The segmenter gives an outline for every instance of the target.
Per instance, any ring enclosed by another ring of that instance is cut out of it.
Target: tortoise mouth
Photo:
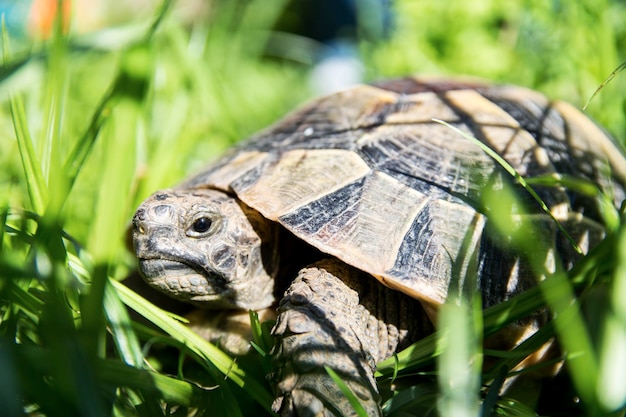
[[[221,281],[221,277],[217,274],[208,272],[178,260],[165,259],[161,258],[138,258],[139,269],[145,280],[149,285],[166,294],[182,301],[205,304],[206,303],[213,303],[221,301],[226,297],[226,290],[218,287],[217,284]]]
[[[165,279],[169,277],[172,278],[176,276],[195,275],[205,275],[199,273],[197,269],[186,263],[181,261],[159,258],[138,258],[139,266],[142,273],[147,280]]]

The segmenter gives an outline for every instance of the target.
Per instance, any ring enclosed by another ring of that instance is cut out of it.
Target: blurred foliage
[[[184,415],[190,409],[210,410],[211,415],[256,415],[269,406],[272,396],[259,363],[251,357],[234,362],[186,331],[175,318],[137,296],[115,281],[133,274],[135,263],[126,243],[125,230],[138,202],[157,189],[172,185],[217,157],[232,144],[265,126],[313,94],[309,77],[325,45],[292,30],[304,16],[294,0],[215,0],[180,2],[139,1],[134,9],[125,2],[94,2],[100,12],[97,22],[76,1],[68,22],[52,21],[47,32],[30,33],[27,26],[13,27],[36,9],[12,9],[4,35],[0,76],[0,282],[0,400],[3,415],[144,415]],[[379,30],[381,2],[360,0],[355,29],[350,37],[367,80],[418,73],[474,76],[531,87],[581,107],[595,90],[626,57],[626,3],[617,0],[545,1],[524,0],[496,1],[397,0],[390,5],[386,30]],[[624,238],[613,238],[579,268],[615,277],[591,291],[584,308],[590,311],[598,342],[598,383],[593,412],[623,415],[625,394],[614,372],[624,366],[626,317],[620,303],[626,295],[624,283]],[[622,142],[626,139],[626,80],[619,74],[592,101],[587,111]],[[433,410],[438,398],[429,384],[407,387],[386,410],[418,400],[420,409]],[[493,400],[490,406],[497,415],[525,415],[529,404]],[[434,338],[414,348],[422,355],[414,362],[430,367],[437,352]],[[498,309],[485,320],[486,329],[508,313]],[[519,311],[541,307],[536,294]],[[181,366],[185,357],[200,365],[200,371]],[[126,311],[125,305],[139,311],[140,321]],[[179,406],[161,407],[163,401]]]

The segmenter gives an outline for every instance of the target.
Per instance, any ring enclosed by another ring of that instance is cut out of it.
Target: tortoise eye
[[[210,228],[212,224],[212,220],[210,218],[206,217],[200,217],[193,222],[192,226],[192,230],[197,233],[201,234],[207,232]]]
[[[188,219],[185,225],[185,233],[188,237],[195,238],[204,238],[216,232],[220,223],[220,216],[216,213],[203,210],[196,210]]]

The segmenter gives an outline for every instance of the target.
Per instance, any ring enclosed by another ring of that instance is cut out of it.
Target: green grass
[[[64,34],[58,29],[47,42],[32,42],[3,31],[3,65],[0,74],[0,393],[3,415],[94,416],[114,415],[125,416],[185,415],[196,407],[210,415],[259,415],[270,408],[273,393],[264,376],[267,366],[267,327],[259,326],[254,354],[234,361],[187,330],[176,316],[151,304],[118,282],[135,272],[134,260],[126,244],[126,229],[136,206],[151,192],[174,184],[212,160],[233,143],[262,128],[313,94],[306,86],[311,63],[263,54],[285,1],[216,1],[208,18],[185,24],[168,1],[154,9],[151,16],[138,17],[124,25],[88,34]],[[462,410],[466,415],[530,415],[535,405],[529,400],[498,399],[482,383],[498,386],[500,374],[481,375],[482,352],[478,340],[510,322],[547,304],[574,321],[559,320],[512,353],[484,352],[501,356],[498,363],[508,369],[554,334],[567,348],[576,402],[558,404],[586,415],[624,416],[625,412],[624,371],[626,367],[626,233],[616,220],[606,240],[573,269],[510,303],[490,308],[482,316],[471,302],[442,312],[453,332],[435,334],[379,366],[379,379],[384,386],[393,377],[398,392],[384,406],[389,416],[426,415]],[[582,107],[597,88],[626,58],[626,5],[618,1],[424,1],[395,1],[395,30],[389,39],[364,39],[358,44],[368,80],[413,73],[464,74],[528,86]],[[590,103],[586,112],[606,127],[622,144],[626,139],[626,79],[619,73]],[[303,43],[296,37],[280,36],[282,54],[287,57],[299,56]]]

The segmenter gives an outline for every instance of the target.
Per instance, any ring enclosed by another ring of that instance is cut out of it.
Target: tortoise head
[[[272,244],[276,226],[238,201],[235,197],[219,191],[204,189],[162,190],[145,200],[137,210],[133,220],[133,242],[140,270],[149,285],[175,298],[208,308],[231,308],[256,309],[268,307],[273,303],[274,277],[277,266],[277,252]]]

